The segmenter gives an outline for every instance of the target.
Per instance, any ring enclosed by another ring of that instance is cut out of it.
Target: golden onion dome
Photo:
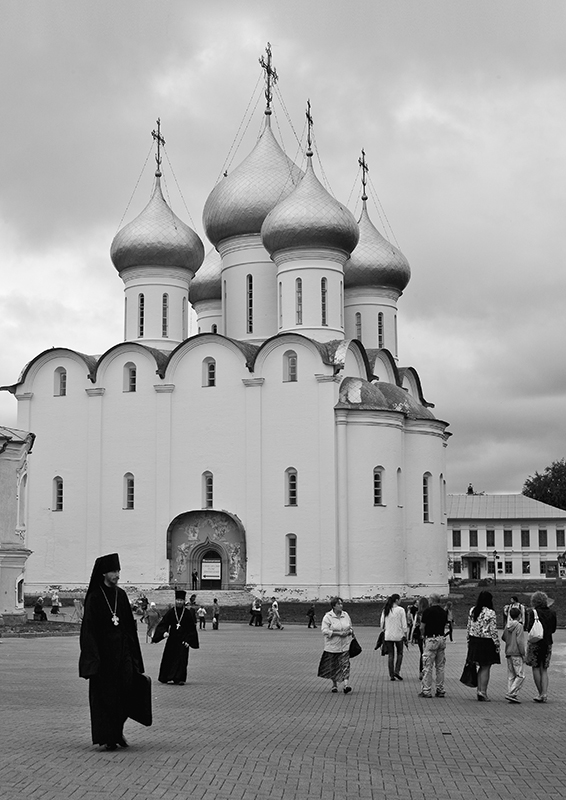
[[[311,155],[308,153],[307,168],[303,179],[294,191],[274,208],[265,219],[261,232],[264,246],[271,255],[281,250],[313,247],[335,249],[345,252],[349,255],[356,245],[359,237],[358,225],[350,211],[329,194],[319,181],[312,168]]]
[[[233,236],[259,233],[264,219],[275,205],[292,192],[303,173],[285,154],[276,140],[271,130],[269,114],[267,115],[264,129],[251,153],[233,172],[216,185],[206,201],[203,213],[203,223],[208,238],[215,246],[221,241]]]
[[[157,172],[153,194],[148,204],[140,214],[117,233],[111,245],[111,259],[119,273],[128,267],[150,266],[165,267],[180,267],[195,272],[202,263],[204,256],[204,246],[199,236],[187,225],[175,215],[163,197],[160,181],[160,173]]]
[[[205,300],[221,300],[221,259],[220,255],[216,249],[212,248],[205,258],[202,264],[191,283],[189,289],[189,299],[192,304]]]
[[[410,265],[401,251],[385,239],[370,220],[364,198],[361,216],[358,222],[360,234],[358,243],[351,256],[344,266],[344,282],[345,288],[365,286],[372,286],[393,287],[401,291],[407,286],[411,275]]]

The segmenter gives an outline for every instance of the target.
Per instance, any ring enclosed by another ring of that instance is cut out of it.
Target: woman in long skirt
[[[349,649],[353,634],[352,624],[349,615],[344,611],[342,597],[333,597],[330,601],[331,609],[323,618],[321,628],[325,643],[318,670],[318,676],[332,681],[332,692],[337,693],[339,683],[343,682],[343,690],[346,695],[353,690],[349,684],[350,672],[350,662]]]

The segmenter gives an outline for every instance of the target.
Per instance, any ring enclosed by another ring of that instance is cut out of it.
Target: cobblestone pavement
[[[402,683],[388,680],[385,659],[373,650],[377,630],[362,627],[356,632],[365,651],[352,662],[352,694],[330,694],[330,683],[315,677],[322,646],[320,631],[289,625],[282,632],[228,623],[200,633],[201,650],[191,652],[187,686],[163,686],[155,681],[163,646],[146,644],[140,631],[147,672],[154,678],[154,726],[147,729],[128,720],[125,731],[131,747],[109,753],[91,745],[86,681],[77,678],[78,641],[76,637],[3,639],[0,644],[0,797],[4,800],[155,800],[263,800],[361,798],[464,800],[526,797],[565,798],[566,764],[563,753],[566,734],[566,631],[558,632],[551,664],[549,702],[545,705],[533,704],[534,686],[529,669],[521,694],[522,705],[511,705],[504,700],[506,665],[493,667],[489,691],[492,703],[477,703],[474,691],[457,682],[465,657],[465,632],[455,631],[456,642],[447,644],[447,698],[427,700],[418,698],[418,648],[406,650]]]

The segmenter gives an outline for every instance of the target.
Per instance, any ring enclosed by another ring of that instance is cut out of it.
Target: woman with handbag
[[[353,636],[353,629],[350,617],[343,609],[343,600],[339,597],[332,597],[330,600],[331,610],[325,614],[321,624],[321,630],[325,640],[324,649],[318,668],[318,676],[332,681],[331,691],[335,694],[338,690],[338,683],[343,681],[343,690],[346,695],[351,692],[353,688],[349,685],[350,671],[350,646]]]
[[[483,591],[479,594],[476,604],[469,612],[467,628],[468,646],[467,663],[474,663],[478,666],[477,683],[477,701],[489,701],[487,694],[491,665],[500,663],[500,645],[496,622],[496,614],[493,608],[493,598],[491,592]]]
[[[547,595],[540,590],[531,595],[531,608],[526,611],[525,629],[529,632],[527,636],[527,649],[525,664],[532,667],[533,678],[539,695],[534,698],[534,702],[541,703],[547,702],[548,683],[548,668],[550,663],[553,643],[552,634],[556,631],[557,623],[556,613],[553,609],[548,607],[549,600]],[[534,627],[537,620],[542,624],[542,630],[538,635],[542,634],[542,638],[534,641]]]
[[[380,624],[384,632],[384,649],[388,656],[388,668],[391,681],[403,680],[400,673],[403,657],[403,647],[407,640],[407,620],[406,613],[403,607],[399,605],[400,594],[393,594],[387,600],[381,615]]]

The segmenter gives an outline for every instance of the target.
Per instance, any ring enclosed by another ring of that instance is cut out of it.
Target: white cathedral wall
[[[33,392],[31,400],[23,401],[22,412],[36,435],[35,445],[29,458],[28,481],[28,509],[26,546],[33,551],[26,565],[26,591],[44,591],[49,584],[67,586],[83,580],[86,547],[85,532],[87,525],[86,493],[87,479],[87,443],[88,397],[84,391],[90,384],[86,377],[87,365],[81,360],[55,353],[31,368],[21,392]],[[67,370],[67,395],[54,397],[54,371],[58,366]],[[56,476],[63,478],[63,511],[55,511],[53,481]]]
[[[441,499],[440,475],[446,475],[444,424],[438,421],[408,420],[405,450],[406,543],[407,551],[407,584],[416,594],[426,594],[432,591],[447,592],[447,560],[445,503]],[[430,490],[431,522],[423,522],[423,474],[431,473]]]

